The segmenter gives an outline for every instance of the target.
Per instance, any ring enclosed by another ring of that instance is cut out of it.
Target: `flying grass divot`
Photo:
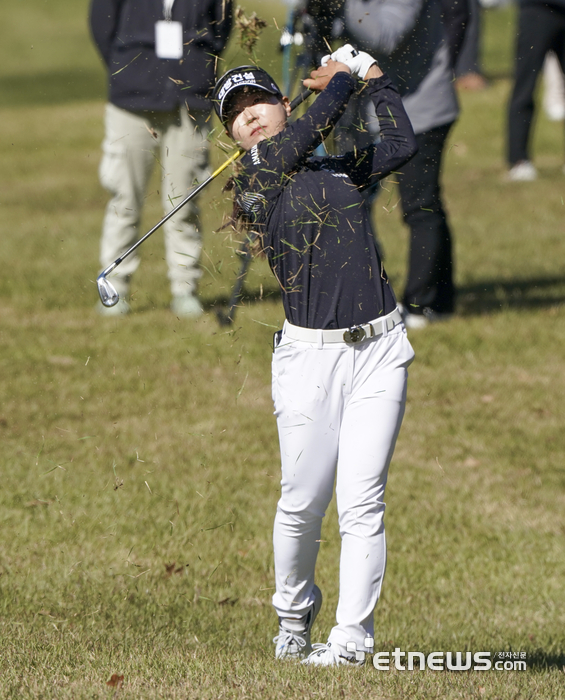
[[[238,29],[240,37],[239,42],[241,48],[249,55],[254,57],[254,50],[261,33],[268,25],[266,21],[258,17],[254,11],[248,18],[243,8],[238,6],[235,12],[235,27]]]

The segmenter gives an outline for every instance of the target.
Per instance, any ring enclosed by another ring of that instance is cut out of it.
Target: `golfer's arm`
[[[400,97],[388,77],[384,76],[368,83],[367,89],[371,95],[380,127],[380,142],[358,150],[347,153],[344,157],[336,159],[335,169],[347,173],[354,185],[362,189],[385,177],[408,161],[417,152],[417,145],[411,124],[406,114]]]
[[[418,147],[412,126],[404,108],[401,97],[386,75],[381,78],[369,82],[368,90],[373,102],[380,129],[380,141],[373,146],[371,181],[388,176],[391,172],[401,167],[416,154]]]
[[[306,157],[312,153],[315,149],[329,134],[345,110],[350,97],[356,86],[356,81],[350,74],[342,72],[335,75],[325,89],[319,94],[314,102],[303,116],[273,139],[273,145],[269,148],[268,161],[270,166],[274,167],[279,173],[290,173]]]

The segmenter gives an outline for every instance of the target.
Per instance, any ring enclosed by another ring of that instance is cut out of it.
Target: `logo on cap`
[[[275,95],[282,95],[281,91],[268,73],[262,69],[251,66],[242,66],[229,71],[217,82],[214,92],[213,102],[217,114],[221,121],[224,121],[224,103],[231,92],[241,87],[248,86],[257,88]]]
[[[218,94],[218,99],[221,101],[230,90],[240,85],[255,84],[256,78],[252,72],[246,72],[244,73],[236,73],[228,78]]]

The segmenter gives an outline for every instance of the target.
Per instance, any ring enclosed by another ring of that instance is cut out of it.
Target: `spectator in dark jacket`
[[[468,13],[467,3],[446,0],[347,0],[345,6],[346,33],[358,47],[372,54],[398,87],[415,133],[419,151],[411,161],[401,169],[400,190],[404,220],[410,229],[410,245],[408,277],[402,300],[406,326],[419,329],[430,322],[447,319],[454,309],[453,261],[451,233],[442,201],[440,182],[441,159],[448,134],[460,111],[453,84],[453,66],[463,39]]]
[[[215,81],[216,63],[227,42],[232,22],[232,0],[91,0],[90,21],[93,38],[108,69],[109,97],[105,117],[105,135],[100,172],[101,183],[112,195],[104,218],[100,261],[103,269],[134,243],[138,236],[138,226],[147,186],[155,163],[159,165],[162,181],[159,188],[165,213],[179,203],[193,183],[205,177],[208,165],[208,137],[212,90]],[[197,293],[201,244],[198,209],[193,200],[165,224],[165,244],[169,278],[173,297],[171,307],[178,316],[195,317],[203,312]],[[121,298],[116,307],[98,307],[101,313],[108,315],[128,313],[130,308],[128,301],[130,278],[139,265],[139,257],[134,253],[120,265],[112,279]]]

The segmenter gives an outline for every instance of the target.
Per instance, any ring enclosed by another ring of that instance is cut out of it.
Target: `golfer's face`
[[[247,92],[242,90],[237,93],[230,106],[228,116],[228,131],[232,137],[244,150],[248,151],[259,142],[277,134],[285,127],[290,110],[289,102],[286,98],[281,99],[262,90]]]

